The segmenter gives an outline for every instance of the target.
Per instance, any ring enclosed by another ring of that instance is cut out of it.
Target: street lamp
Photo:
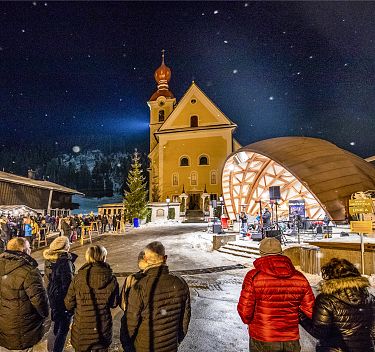
[[[167,220],[169,220],[169,209],[170,199],[167,195],[166,201],[167,205]]]

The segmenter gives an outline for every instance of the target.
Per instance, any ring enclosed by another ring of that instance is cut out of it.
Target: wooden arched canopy
[[[375,167],[361,158],[325,140],[305,137],[280,137],[254,143],[240,149],[229,156],[224,164],[222,179],[223,196],[228,214],[232,220],[240,211],[245,210],[248,214],[255,215],[259,212],[259,201],[264,206],[269,206],[269,186],[280,186],[281,192],[281,199],[279,203],[280,216],[287,216],[289,200],[304,199],[306,210],[306,216],[312,219],[322,218],[326,212],[333,220],[343,220],[347,214],[348,200],[353,193],[368,190],[375,189]]]

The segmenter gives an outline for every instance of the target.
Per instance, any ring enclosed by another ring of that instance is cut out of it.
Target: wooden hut
[[[48,214],[54,216],[58,215],[63,216],[69,215],[71,210],[79,207],[79,205],[72,203],[72,195],[77,194],[84,195],[76,190],[51,182],[42,180],[37,180],[8,173],[4,172],[0,172],[0,205],[12,205],[10,206],[23,205],[32,208],[38,213],[45,215]]]

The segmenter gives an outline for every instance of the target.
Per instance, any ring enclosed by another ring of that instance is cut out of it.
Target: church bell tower
[[[148,105],[150,109],[150,152],[152,152],[158,142],[154,134],[160,127],[172,112],[174,108],[176,101],[172,93],[169,89],[169,85],[168,84],[171,78],[171,72],[170,68],[165,65],[165,52],[166,51],[162,50],[162,62],[159,68],[157,68],[154,74],[154,77],[157,84],[157,90],[153,94],[149,100]]]
[[[157,89],[150,98],[147,103],[150,109],[150,143],[149,158],[150,162],[149,171],[149,195],[151,202],[153,199],[153,188],[156,188],[160,190],[161,186],[159,183],[159,151],[158,140],[155,134],[168,118],[175,106],[176,102],[173,93],[169,90],[169,86],[168,84],[171,78],[171,69],[165,65],[165,50],[162,50],[162,62],[159,68],[157,68],[154,74],[154,77],[157,84]]]

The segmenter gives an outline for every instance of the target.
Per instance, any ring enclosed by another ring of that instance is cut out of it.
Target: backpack
[[[58,303],[59,291],[59,284],[57,278],[57,270],[58,266],[57,263],[51,263],[49,267],[51,268],[51,272],[48,278],[47,293],[49,298],[51,309],[51,310],[55,310],[57,308],[56,304]]]

